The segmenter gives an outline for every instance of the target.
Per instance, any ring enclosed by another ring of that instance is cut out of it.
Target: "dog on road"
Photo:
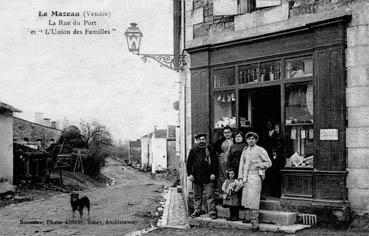
[[[82,219],[83,214],[83,210],[86,206],[88,213],[88,218],[90,218],[90,201],[88,197],[86,196],[79,198],[79,194],[77,193],[71,193],[70,196],[71,198],[70,203],[72,208],[73,214],[73,220],[75,216],[75,211],[78,210],[80,214],[80,218]]]

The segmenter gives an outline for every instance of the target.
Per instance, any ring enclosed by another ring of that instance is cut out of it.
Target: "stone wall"
[[[59,138],[62,132],[62,130],[57,129],[35,123],[15,117],[14,116],[14,120],[13,129],[14,136],[13,138],[15,142],[20,143],[26,143],[25,139],[28,139],[28,144],[35,145],[37,145],[37,139],[41,139],[44,144],[48,144],[49,143],[53,140],[57,141]]]
[[[347,31],[347,48],[346,55],[347,81],[346,98],[348,113],[347,141],[348,157],[347,167],[349,172],[347,182],[349,200],[352,207],[358,212],[369,212],[369,98],[369,14],[369,2],[365,1],[356,1],[352,6],[352,19]]]
[[[214,15],[214,0],[186,0],[186,41],[190,41],[199,38],[206,37],[210,37],[214,35],[241,30],[247,28],[253,28],[278,22],[304,15],[324,12],[352,5],[353,0],[281,0],[281,6],[267,8],[256,10],[250,13],[230,15],[226,16],[218,15]]]

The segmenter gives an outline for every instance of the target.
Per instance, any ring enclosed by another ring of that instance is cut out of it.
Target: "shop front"
[[[282,177],[279,188],[281,189],[280,200],[286,202],[298,201],[325,206],[327,205],[339,208],[348,206],[346,184],[346,148],[345,131],[346,127],[345,72],[346,24],[349,19],[342,17],[281,32],[214,45],[206,45],[185,50],[191,55],[191,114],[192,134],[207,131],[212,144],[219,139],[223,127],[227,126],[247,132],[251,130],[257,132],[261,137],[267,132],[266,128],[268,121],[279,124],[283,146],[281,151],[284,162],[279,172]]]

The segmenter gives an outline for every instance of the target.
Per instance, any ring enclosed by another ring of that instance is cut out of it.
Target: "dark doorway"
[[[267,126],[269,120],[272,124],[271,129],[275,129],[274,124],[280,124],[281,120],[281,100],[280,85],[275,86],[265,87],[260,88],[241,90],[239,94],[240,98],[239,103],[240,104],[239,113],[240,118],[239,122],[244,132],[253,131],[259,134],[259,140],[257,144],[263,147],[267,150],[269,157],[273,163],[272,167],[267,170],[266,174],[266,178],[263,182],[262,195],[269,199],[273,197],[280,197],[281,181],[280,166],[273,157],[273,150],[276,145],[276,140],[278,135],[270,133]]]
[[[244,131],[248,131],[251,130],[259,134],[261,139],[263,134],[267,132],[266,125],[269,119],[273,124],[280,123],[281,115],[281,105],[280,86],[271,86],[269,87],[258,88],[254,89],[240,90],[239,97],[240,95],[239,105],[240,127],[243,127]]]

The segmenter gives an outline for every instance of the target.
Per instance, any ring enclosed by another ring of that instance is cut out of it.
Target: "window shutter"
[[[196,133],[203,132],[208,133],[209,129],[209,82],[208,71],[205,69],[198,70],[192,71],[191,76],[191,115],[192,133],[193,137]]]
[[[281,5],[281,0],[256,0],[256,8],[260,8],[269,7]]]
[[[238,11],[238,0],[214,0],[213,5],[213,14],[216,15],[237,15]]]

